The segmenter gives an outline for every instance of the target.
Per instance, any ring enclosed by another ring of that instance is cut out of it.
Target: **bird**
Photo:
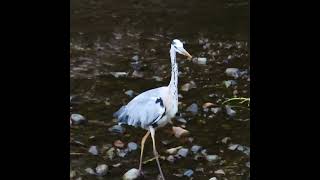
[[[147,130],[147,133],[143,137],[141,141],[141,150],[139,166],[139,174],[143,173],[142,172],[142,160],[145,142],[151,133],[151,135],[153,146],[153,151],[162,179],[165,180],[160,164],[158,157],[158,153],[156,149],[155,136],[155,132],[158,128],[163,127],[174,117],[178,111],[178,65],[176,61],[176,54],[178,53],[188,57],[189,60],[193,57],[184,49],[183,44],[179,39],[173,39],[171,45],[169,52],[171,60],[171,79],[169,85],[148,90],[138,95],[131,100],[128,104],[123,106],[117,111],[113,115],[118,121],[119,125],[126,124],[132,126],[141,128]]]

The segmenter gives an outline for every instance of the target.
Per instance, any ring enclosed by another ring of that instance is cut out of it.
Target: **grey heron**
[[[141,175],[142,167],[142,160],[145,142],[149,135],[151,134],[153,145],[153,151],[161,176],[163,180],[165,179],[160,165],[158,157],[158,153],[156,149],[155,140],[155,130],[166,125],[170,120],[174,117],[178,110],[178,66],[176,60],[176,53],[178,53],[186,56],[190,59],[193,57],[184,49],[183,44],[180,40],[174,39],[171,44],[170,53],[172,70],[171,71],[171,79],[169,85],[167,86],[157,88],[146,91],[140,94],[134,98],[126,105],[121,107],[118,111],[114,113],[114,117],[118,118],[118,124],[127,124],[135,127],[139,127],[147,130],[147,132],[142,139],[141,144],[141,151],[139,167],[139,172]]]

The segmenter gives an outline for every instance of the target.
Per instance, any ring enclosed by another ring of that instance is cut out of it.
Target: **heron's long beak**
[[[187,56],[189,60],[191,60],[192,56],[184,49],[181,50],[181,51],[183,55]]]

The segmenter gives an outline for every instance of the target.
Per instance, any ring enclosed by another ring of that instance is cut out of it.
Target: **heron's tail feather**
[[[122,106],[118,111],[113,114],[113,118],[114,117],[118,119],[118,123],[121,124],[127,124],[128,122],[128,117],[125,112],[125,107],[127,106]]]

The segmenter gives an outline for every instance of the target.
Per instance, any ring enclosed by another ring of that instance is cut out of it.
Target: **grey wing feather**
[[[143,128],[146,128],[151,125],[155,123],[162,118],[166,110],[163,104],[163,101],[159,94],[158,92],[157,94],[158,89],[154,89],[154,90],[150,92],[146,91],[147,92],[143,93],[136,97],[125,106],[121,107],[115,114],[114,112],[114,116],[118,118],[118,122],[121,124],[126,124],[131,125],[136,127],[139,126]]]

